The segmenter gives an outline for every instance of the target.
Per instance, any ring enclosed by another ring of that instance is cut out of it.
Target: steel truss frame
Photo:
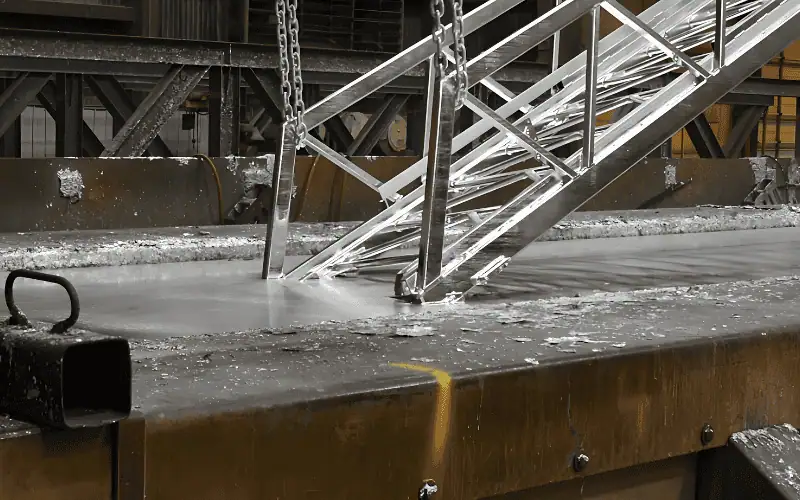
[[[800,16],[799,2],[776,0],[662,0],[637,17],[614,0],[567,0],[466,63],[471,86],[479,82],[507,102],[495,111],[471,95],[464,104],[482,119],[454,137],[455,97],[454,72],[429,80],[429,153],[407,170],[383,184],[359,171],[347,158],[312,142],[310,147],[325,156],[379,193],[389,208],[285,275],[290,278],[330,277],[354,270],[406,264],[396,278],[395,295],[417,302],[457,300],[507,266],[513,256],[729,92],[793,40],[788,24]],[[592,17],[590,49],[516,96],[491,78],[496,72],[584,15]],[[308,109],[304,123],[312,129],[434,55],[434,40],[425,39]],[[519,0],[490,0],[463,17],[466,35],[518,5]],[[457,211],[458,207],[498,188],[525,182],[520,192],[503,206]],[[598,32],[601,8],[618,19],[624,26],[601,40]],[[596,126],[596,116],[631,104],[636,107],[609,126]],[[269,233],[266,254],[273,259],[284,254],[284,234]],[[645,83],[678,71],[672,82],[658,89],[636,90]],[[553,149],[576,142],[583,148],[565,159],[554,156]],[[445,241],[446,228],[462,224],[468,227],[455,241]],[[713,41],[713,53],[694,58],[685,52]],[[475,140],[494,129],[498,133],[466,152]],[[274,217],[287,217],[290,208],[288,202],[274,210]],[[417,257],[399,250],[415,242],[420,246]],[[532,158],[539,165],[522,170],[513,168]],[[408,193],[401,193],[424,175],[424,184]],[[446,26],[446,45],[453,42],[452,26]],[[530,103],[553,90],[542,104]]]
[[[182,93],[177,80],[169,81],[179,67],[184,69],[177,73],[185,88],[193,79],[188,73],[206,70],[197,85],[210,90],[211,118],[209,143],[211,156],[237,154],[239,138],[239,110],[230,103],[238,101],[238,94],[248,86],[265,110],[251,124],[263,136],[270,123],[280,124],[283,117],[273,111],[280,96],[276,92],[274,70],[279,66],[275,48],[243,43],[210,42],[8,29],[0,29],[0,64],[8,93],[0,109],[0,130],[14,132],[20,112],[27,105],[38,101],[57,120],[58,154],[65,156],[133,155],[145,152],[152,156],[169,157],[173,154],[157,134],[143,151],[140,146],[124,147],[117,146],[107,151],[88,126],[80,124],[78,107],[60,97],[63,85],[71,85],[81,79],[114,117],[115,131],[120,131],[130,118],[140,119],[147,128],[159,128],[158,123],[167,115],[159,110],[174,109]],[[345,51],[309,49],[304,51],[303,63],[305,79],[315,91],[330,92],[349,82],[355,75],[367,73],[384,59]],[[390,111],[402,106],[409,95],[423,93],[425,74],[424,66],[416,66],[380,91],[390,95],[391,104],[372,129],[365,127],[363,137],[339,140],[337,150],[360,154],[374,148],[375,141],[386,129]],[[539,80],[546,72],[544,66],[531,68],[511,68],[501,76],[512,83]],[[124,91],[132,87],[145,89],[152,94],[142,102],[132,100]],[[68,112],[72,124],[67,127],[61,112]],[[153,135],[151,131],[144,133],[139,142]],[[171,98],[159,93],[177,92]]]

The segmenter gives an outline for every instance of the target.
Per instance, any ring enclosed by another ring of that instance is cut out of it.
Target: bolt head
[[[573,460],[573,467],[574,471],[579,473],[586,469],[589,463],[589,458],[585,453],[580,453],[575,456]]]
[[[713,441],[714,437],[714,431],[713,427],[709,424],[705,424],[702,429],[701,434],[701,443],[705,446],[709,444]]]

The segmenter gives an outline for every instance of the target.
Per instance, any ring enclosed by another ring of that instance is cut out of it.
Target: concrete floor
[[[80,325],[99,332],[123,334],[132,338],[192,335],[265,328],[280,328],[332,320],[340,321],[392,315],[413,310],[414,306],[399,303],[390,298],[393,275],[389,274],[302,283],[261,280],[259,261],[220,261],[64,270],[56,272],[71,280],[79,292],[82,308]],[[547,296],[566,296],[598,290],[615,291],[664,286],[715,283],[795,274],[800,267],[800,229],[789,228],[645,237],[545,242],[532,245],[474,301],[518,300]],[[15,288],[18,304],[31,318],[52,321],[67,315],[66,295],[56,287],[20,279]]]

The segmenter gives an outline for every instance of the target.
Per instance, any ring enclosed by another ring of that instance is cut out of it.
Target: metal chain
[[[468,86],[467,63],[467,55],[465,43],[463,16],[463,0],[452,0],[453,20],[453,29],[455,46],[454,55],[456,70],[456,78],[457,92],[456,109],[460,109],[463,105],[465,99]]]
[[[431,11],[433,19],[433,26],[432,37],[436,45],[435,64],[437,77],[444,78],[448,65],[448,61],[443,49],[445,34],[444,28],[441,21],[445,11],[445,6],[443,0],[431,0]]]
[[[290,43],[292,63],[291,70],[294,87],[294,102],[296,125],[296,131],[298,146],[302,146],[305,142],[307,134],[307,128],[304,122],[305,104],[303,98],[303,89],[299,37],[299,23],[297,17],[297,0],[289,0],[288,9]]]
[[[294,111],[291,105],[291,97],[290,66],[291,65],[289,57],[287,32],[286,5],[284,0],[276,0],[275,4],[275,8],[277,19],[277,33],[279,52],[279,66],[281,82],[281,89],[283,100],[283,106],[284,118],[287,122],[295,119]]]

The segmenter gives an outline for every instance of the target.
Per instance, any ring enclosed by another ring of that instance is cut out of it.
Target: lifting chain
[[[465,43],[463,19],[463,0],[449,0],[450,5],[453,16],[453,31],[455,44],[454,57],[455,62],[457,94],[456,109],[460,109],[463,105],[468,86],[467,67],[467,57]],[[431,0],[431,9],[433,20],[433,39],[436,44],[436,75],[440,78],[444,78],[447,70],[448,60],[444,53],[445,30],[442,24],[445,9],[444,0]]]
[[[297,17],[297,0],[276,0],[277,29],[279,52],[279,64],[285,120],[294,123],[298,149],[304,144],[308,132],[304,121],[305,104],[303,100],[303,90],[299,38],[299,23]]]
[[[456,78],[457,94],[456,109],[460,109],[463,105],[468,87],[467,64],[467,55],[466,51],[463,18],[463,0],[451,0],[453,13],[453,28],[455,45],[454,56],[456,68]]]

